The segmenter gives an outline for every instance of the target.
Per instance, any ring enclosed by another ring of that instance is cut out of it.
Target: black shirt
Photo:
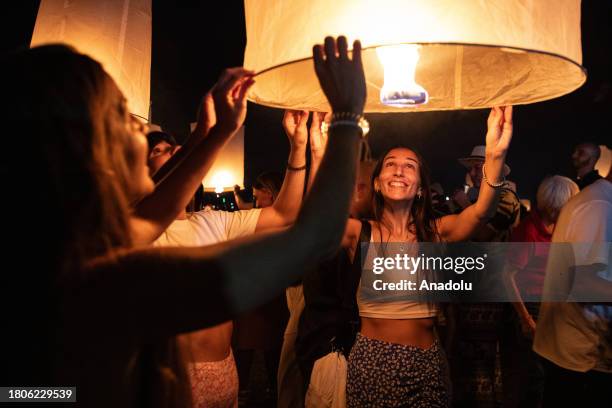
[[[307,272],[303,277],[303,290],[305,305],[300,318],[295,346],[296,356],[305,381],[309,382],[311,372],[315,361],[333,351],[338,350],[343,352],[347,358],[359,329],[360,318],[356,298],[357,289],[361,276],[361,245],[358,243],[353,263],[347,251],[343,249],[339,250],[334,257]],[[371,231],[370,224],[363,219],[360,237],[360,242],[369,244]]]
[[[598,180],[602,178],[601,175],[599,175],[598,171],[594,169],[590,172],[579,178],[577,177],[575,180],[581,190],[582,190],[589,185]]]

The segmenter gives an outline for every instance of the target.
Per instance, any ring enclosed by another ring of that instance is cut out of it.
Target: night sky
[[[533,199],[537,186],[544,176],[551,174],[573,175],[570,160],[572,149],[577,142],[587,140],[612,147],[612,1],[586,1],[582,5],[583,66],[587,69],[587,83],[573,93],[554,100],[515,108],[514,137],[507,160],[512,169],[509,178],[517,183],[520,197]],[[171,1],[153,0],[153,40],[151,102],[152,120],[182,140],[186,137],[189,123],[195,120],[195,111],[201,95],[213,85],[223,68],[242,65],[244,48],[246,43],[243,2],[238,0],[216,2],[204,1]],[[366,116],[371,123],[370,145],[375,156],[387,147],[400,143],[414,147],[424,156],[431,170],[432,180],[441,182],[447,191],[460,186],[464,178],[464,170],[455,159],[468,155],[475,144],[484,144],[487,110],[472,111],[372,114]],[[250,185],[258,173],[267,170],[284,170],[289,146],[281,126],[282,111],[249,103],[245,134],[245,183]],[[2,52],[29,45],[39,1],[25,0],[12,5],[5,19],[10,19],[11,25],[4,25],[0,45]]]

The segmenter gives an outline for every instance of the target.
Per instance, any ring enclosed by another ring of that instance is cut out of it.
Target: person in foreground
[[[146,164],[146,140],[140,127],[128,113],[125,98],[98,62],[65,46],[54,45],[35,48],[8,58],[1,66],[5,97],[1,112],[8,130],[20,132],[19,149],[27,158],[13,155],[0,163],[0,172],[7,180],[2,208],[6,214],[29,213],[38,205],[21,199],[36,184],[39,202],[45,203],[43,216],[9,220],[4,228],[15,238],[3,250],[4,258],[25,263],[3,278],[3,321],[15,321],[13,334],[2,354],[2,384],[41,386],[77,386],[77,399],[82,406],[118,407],[137,406],[190,406],[189,384],[176,347],[175,335],[219,324],[273,297],[302,274],[304,265],[333,252],[340,241],[354,182],[360,131],[357,123],[332,123],[326,152],[313,187],[294,225],[279,233],[201,248],[133,248],[132,204],[154,189]],[[314,46],[315,71],[334,112],[347,112],[361,116],[365,101],[365,83],[358,41],[354,46],[352,60],[348,59],[346,38],[326,38],[324,47]],[[34,232],[38,246],[34,258],[25,244]],[[317,222],[323,216],[327,223]]]

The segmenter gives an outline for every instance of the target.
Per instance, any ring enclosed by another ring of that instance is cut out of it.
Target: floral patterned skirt
[[[348,364],[347,393],[347,404],[348,408],[367,407],[448,407],[450,403],[450,384],[446,358],[438,340],[428,349],[391,343],[366,337],[358,333],[356,342],[351,351]]]

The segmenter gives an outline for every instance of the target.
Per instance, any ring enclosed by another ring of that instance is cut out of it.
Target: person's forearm
[[[483,178],[480,188],[478,198],[475,204],[475,215],[481,220],[486,220],[490,218],[495,214],[500,194],[500,188],[493,188],[488,184],[498,184],[503,178],[503,172],[505,157],[494,157],[488,153],[484,165],[483,166],[488,182]]]
[[[525,305],[517,285],[516,284],[515,277],[518,272],[517,268],[506,264],[504,271],[504,282],[509,299],[512,303],[514,308],[521,319],[525,319],[529,317],[529,313]]]
[[[198,146],[207,136],[211,128],[211,118],[214,114],[214,111],[207,114],[205,112],[204,100],[199,108],[198,119],[196,126],[180,149],[174,154],[170,158],[152,177],[156,185],[158,184],[174,170],[176,166],[188,156],[196,146]]]
[[[519,301],[517,302],[512,302],[512,304],[519,317],[520,318],[525,321],[529,319],[531,317],[523,301]]]
[[[87,269],[84,279],[77,282],[69,282],[65,289],[65,306],[74,312],[76,322],[80,316],[90,322],[95,321],[97,327],[115,336],[143,338],[165,337],[207,328],[232,319],[276,296],[303,274],[308,266],[318,261],[313,255],[322,253],[313,250],[317,245],[316,239],[305,239],[299,229],[290,228],[282,232],[249,237],[202,248],[188,247],[147,248],[123,251],[113,256],[94,260]]]
[[[202,126],[198,126],[188,137],[184,144],[181,145],[177,152],[172,155],[168,160],[152,177],[155,184],[158,185],[175,170],[176,166],[183,161],[186,157],[190,155],[195,148],[204,140],[207,134]]]
[[[311,188],[321,163],[321,158],[316,157],[312,156],[311,161],[309,172],[308,182],[307,187],[307,191],[310,191]]]
[[[174,162],[175,167],[156,187],[155,191],[140,202],[136,207],[135,212],[137,216],[149,221],[155,225],[156,231],[150,236],[140,238],[140,240],[151,242],[157,238],[186,206],[208,171],[211,167],[224,144],[236,133],[221,129],[214,126],[208,136],[194,147],[190,153],[179,157],[180,163]],[[177,155],[181,154],[180,149]]]
[[[293,222],[297,216],[301,205],[305,182],[305,170],[297,171],[288,169],[285,174],[285,177],[279,193],[273,205],[274,210],[285,220],[284,225],[287,225]],[[288,166],[296,168],[302,167],[306,165],[306,146],[297,146],[291,145],[290,153],[288,159]]]
[[[304,226],[309,225],[307,230],[314,234],[324,234],[324,238],[330,237],[332,247],[342,236],[348,214],[349,205],[354,186],[358,159],[360,128],[348,126],[340,126],[333,129],[330,135],[326,151],[309,194],[305,199],[302,211],[296,225]],[[325,247],[331,245],[322,241],[321,244]],[[338,214],[343,215],[338,218]]]

